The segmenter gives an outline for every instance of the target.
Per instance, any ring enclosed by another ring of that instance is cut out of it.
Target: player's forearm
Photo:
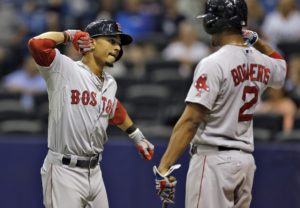
[[[182,154],[188,146],[196,133],[198,126],[198,124],[193,122],[192,120],[179,120],[173,130],[169,144],[166,151],[161,160],[158,170],[163,174],[168,171],[168,170],[177,160]]]
[[[258,39],[256,43],[253,46],[262,53],[267,55],[269,56],[275,52],[275,50],[266,42],[260,39]]]
[[[127,113],[126,111],[126,113],[124,122],[116,126],[119,128],[124,131],[125,131],[134,124],[133,123],[133,122]]]
[[[57,44],[63,43],[65,39],[64,33],[62,32],[51,32],[53,31],[49,32],[43,33],[33,38],[49,39],[52,40]]]

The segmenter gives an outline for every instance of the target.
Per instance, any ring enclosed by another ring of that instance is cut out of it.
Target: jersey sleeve
[[[185,101],[188,102],[197,103],[202,105],[211,110],[216,99],[219,93],[221,88],[222,72],[219,66],[215,63],[209,59],[206,58],[201,61],[197,66],[194,75],[192,85],[191,85],[187,96]]]
[[[270,76],[268,84],[269,87],[278,88],[282,87],[284,84],[287,72],[287,65],[285,60],[281,58],[266,56],[268,60],[270,68]]]

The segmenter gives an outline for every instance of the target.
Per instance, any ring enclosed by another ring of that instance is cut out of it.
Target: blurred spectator
[[[157,58],[158,53],[155,46],[153,44],[145,42],[142,42],[133,44],[123,49],[125,51],[123,55],[122,60],[127,63],[130,67],[130,75],[135,78],[139,79],[144,77],[146,73],[146,69],[145,66],[147,61]]]
[[[123,28],[124,32],[130,34],[134,39],[136,41],[142,40],[150,36],[155,32],[157,25],[157,19],[156,14],[152,11],[154,10],[149,9],[145,6],[148,6],[144,4],[143,5],[141,0],[124,0],[122,5],[122,10],[119,10],[116,14],[116,21],[125,26],[126,25],[127,26]]]
[[[286,82],[286,88],[288,91],[290,96],[294,99],[296,103],[298,108],[300,108],[300,54],[296,54],[291,56],[290,55],[288,62],[289,71],[288,74],[288,78]]]
[[[179,11],[184,14],[190,19],[194,19],[200,14],[204,12],[204,1],[194,0],[177,0],[177,3],[179,7]]]
[[[177,32],[179,24],[187,18],[178,10],[178,7],[177,0],[163,0],[163,9],[159,18],[159,32],[161,32],[169,39],[171,39],[177,36]]]
[[[29,0],[24,2],[21,9],[20,16],[28,30],[26,40],[32,37],[45,31],[46,27],[46,21],[45,12],[44,8],[39,6],[36,0]],[[27,47],[26,45],[26,49],[27,51]]]
[[[49,31],[61,31],[64,26],[63,25],[62,17],[61,16],[59,12],[55,9],[51,8],[47,8],[46,13],[46,30]]]
[[[191,75],[194,69],[195,64],[199,62],[203,58],[209,55],[210,51],[209,47],[198,39],[198,34],[192,23],[185,21],[179,25],[178,37],[176,41],[172,42],[163,50],[162,54],[163,60],[177,61],[181,62],[180,73],[183,77],[187,77]]]
[[[267,99],[261,102],[259,106],[257,107],[257,111],[255,112],[266,113],[278,113],[283,115],[283,130],[285,133],[289,133],[293,128],[294,124],[294,118],[296,114],[297,110],[296,104],[294,102],[291,98],[286,95],[284,88],[278,89],[269,88],[266,92]]]
[[[99,4],[98,2],[99,7],[96,16],[100,19],[114,19],[118,7],[117,0],[98,0]]]
[[[94,18],[95,9],[91,3],[91,1],[81,0],[65,0],[66,4],[67,5],[63,6],[67,12],[68,10],[68,15],[65,16],[65,26],[63,27],[72,28],[83,28],[90,20]]]
[[[300,19],[300,13],[298,9],[296,0],[279,0],[277,6],[276,10],[266,15],[265,19],[262,25],[262,31],[271,42],[276,45],[281,42],[289,42],[296,41],[300,40],[300,29],[299,25]]]
[[[2,76],[8,73],[14,68],[18,66],[18,64],[22,59],[22,46],[23,46],[22,42],[26,33],[26,28],[25,26],[19,17],[17,12],[14,7],[13,3],[6,1],[0,1],[0,26],[1,30],[0,35],[0,62],[1,74]]]
[[[260,35],[261,31],[261,26],[263,22],[265,14],[264,9],[260,1],[258,0],[246,0],[246,1],[248,8],[248,15],[247,28],[254,31],[258,32]]]
[[[27,56],[21,68],[11,73],[4,77],[3,82],[3,86],[8,92],[17,93],[21,93],[22,95],[21,99],[21,103],[24,108],[24,109],[29,110],[33,107],[33,96],[38,94],[45,93],[47,89],[46,84],[44,80],[39,73],[36,66],[34,61],[31,56]]]

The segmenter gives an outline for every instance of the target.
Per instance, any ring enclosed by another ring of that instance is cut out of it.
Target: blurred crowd
[[[45,31],[62,31],[68,29],[84,29],[87,24],[97,18],[109,18],[114,19],[122,25],[124,32],[131,34],[134,38],[134,44],[124,48],[124,54],[120,62],[116,63],[113,68],[107,68],[107,71],[115,77],[119,86],[118,97],[128,105],[128,110],[135,114],[137,106],[130,106],[136,95],[127,93],[138,93],[131,85],[138,85],[138,89],[143,84],[149,87],[154,85],[164,87],[169,84],[169,89],[156,91],[156,95],[163,92],[168,92],[168,99],[161,102],[170,104],[168,109],[164,113],[169,112],[169,119],[161,122],[168,125],[174,125],[177,113],[183,108],[185,95],[189,87],[194,68],[201,59],[212,53],[214,49],[209,45],[209,37],[202,28],[201,21],[195,18],[203,11],[203,1],[195,0],[45,0],[0,0],[0,65],[1,93],[6,94],[10,92],[19,95],[20,108],[27,112],[36,111],[41,99],[46,92],[46,86],[44,81],[40,76],[32,59],[28,54],[27,43],[28,39]],[[281,52],[288,62],[289,71],[285,88],[280,90],[269,90],[262,98],[262,103],[258,108],[258,113],[280,113],[283,118],[282,131],[289,132],[300,127],[295,121],[300,111],[300,19],[299,0],[282,0],[272,1],[246,0],[248,5],[248,29],[257,31],[260,37],[270,42],[275,48]],[[61,45],[58,49],[75,60],[80,60],[81,56],[72,46]],[[1,101],[7,98],[7,95],[0,95],[0,109],[5,109]],[[1,121],[5,119],[0,114],[0,132],[1,130]]]

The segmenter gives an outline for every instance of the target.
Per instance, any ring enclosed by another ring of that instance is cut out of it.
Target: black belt
[[[76,164],[75,165],[76,167],[85,168],[92,168],[96,167],[99,162],[99,155],[95,157],[91,157],[91,159],[89,160],[77,160]],[[71,162],[71,158],[69,157],[64,156],[62,159],[62,164],[67,165],[69,165]]]
[[[229,147],[221,146],[216,147],[218,148],[218,151],[229,151],[233,150],[238,151],[242,151],[242,150],[238,148]],[[193,155],[197,153],[197,145],[192,145],[192,147],[190,151],[191,154]]]

